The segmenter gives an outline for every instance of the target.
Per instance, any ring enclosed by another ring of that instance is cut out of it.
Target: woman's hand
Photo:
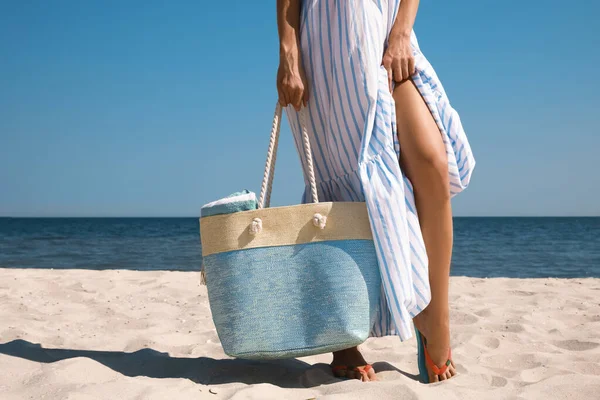
[[[387,71],[390,90],[391,92],[393,88],[393,82],[401,82],[410,78],[415,73],[415,63],[410,42],[410,35],[393,35],[391,34],[388,42],[388,46],[384,54],[382,64]]]
[[[287,52],[282,52],[280,56],[280,62],[277,75],[277,88],[279,96],[279,102],[283,108],[291,104],[298,112],[302,106],[306,106],[308,101],[308,89],[305,75],[300,58],[300,55],[298,50]]]

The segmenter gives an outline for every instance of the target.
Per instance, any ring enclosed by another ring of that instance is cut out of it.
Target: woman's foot
[[[435,365],[441,368],[447,363],[450,349],[449,310],[434,310],[431,305],[413,319],[415,326],[425,339],[427,350],[432,361]],[[458,373],[457,372],[454,363],[451,359],[450,364],[444,373],[440,375],[436,375],[428,366],[427,371],[431,383],[449,379]]]
[[[352,379],[357,379],[363,381],[376,381],[377,379],[375,372],[371,365],[367,363],[357,347],[351,348],[336,352],[333,353],[333,360],[331,364],[332,371],[336,377]]]

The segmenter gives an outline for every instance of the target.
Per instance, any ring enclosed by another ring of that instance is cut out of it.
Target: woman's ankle
[[[357,346],[350,348],[335,352],[333,352],[333,361],[336,363],[340,362],[341,363],[357,363],[359,364],[364,363],[364,359]]]
[[[432,336],[433,331],[449,333],[450,324],[449,321],[449,311],[448,306],[440,305],[436,306],[436,305],[431,304],[429,306],[413,319],[413,321],[416,327],[425,337]]]

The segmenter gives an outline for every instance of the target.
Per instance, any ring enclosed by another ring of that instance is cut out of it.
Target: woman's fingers
[[[308,102],[308,93],[304,88],[300,87],[295,87],[285,86],[278,90],[279,96],[279,102],[283,108],[291,104],[298,112],[302,106],[306,106]]]
[[[412,76],[415,72],[415,60],[412,56],[408,61],[408,70],[409,76]]]
[[[296,88],[292,91],[291,96],[291,103],[297,111],[300,111],[301,105],[302,107],[303,90],[300,88]]]
[[[392,62],[393,58],[390,56],[388,52],[386,52],[382,60],[382,65],[385,69],[387,73],[390,92],[394,91],[393,90],[393,83],[394,79],[393,75]]]
[[[278,94],[278,98],[279,104],[283,107],[285,107],[286,104],[284,95],[281,89],[279,87],[277,88]]]
[[[402,82],[410,78],[414,74],[415,70],[415,63],[413,58],[404,58],[398,60],[394,63],[393,72],[393,81],[398,82]]]
[[[299,80],[289,79],[287,77],[278,82],[277,87],[279,102],[282,107],[286,107],[292,105],[298,112],[302,106],[306,106],[308,101],[308,92],[305,87],[305,85]]]
[[[402,71],[402,82],[410,77],[409,70],[408,61],[409,60],[405,59],[403,60],[402,61],[401,69]]]
[[[288,99],[284,90],[280,89],[279,91],[278,89],[279,95],[279,102],[282,107],[286,107],[289,103]]]
[[[393,80],[398,83],[404,81],[403,74],[401,63],[399,60],[394,67],[393,72]]]

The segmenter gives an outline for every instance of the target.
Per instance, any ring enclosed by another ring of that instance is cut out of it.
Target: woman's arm
[[[280,45],[280,61],[277,76],[277,86],[280,104],[285,107],[290,104],[294,106],[297,111],[302,105],[306,105],[308,98],[308,94],[304,72],[302,67],[300,45],[300,0],[277,0],[277,20]]]
[[[298,51],[299,37],[300,5],[300,0],[277,0],[277,21],[280,44],[280,55],[283,55]]]
[[[388,46],[384,55],[382,63],[388,72],[388,77],[391,91],[393,82],[401,82],[409,78],[415,72],[415,65],[410,42],[410,38],[419,5],[419,0],[402,0],[394,23],[389,36]]]

